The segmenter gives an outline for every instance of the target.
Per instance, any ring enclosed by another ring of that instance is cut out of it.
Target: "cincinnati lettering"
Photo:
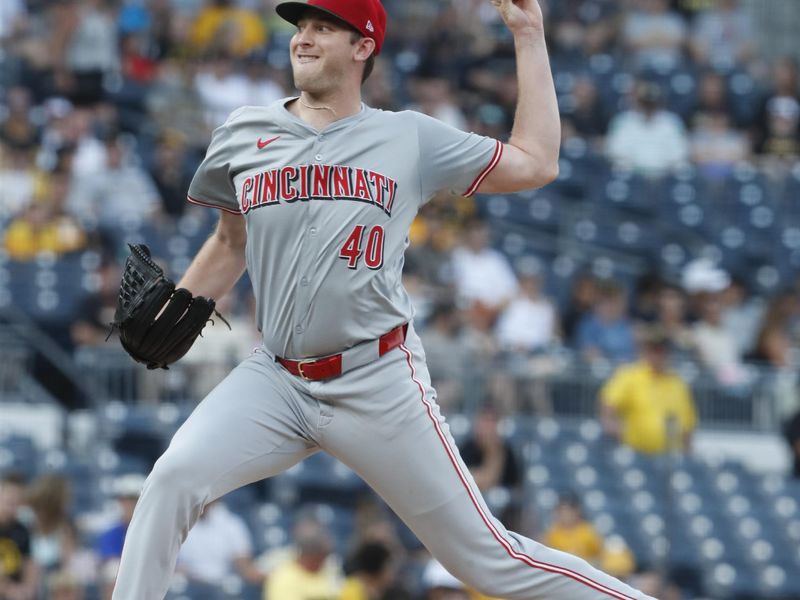
[[[244,180],[240,193],[241,211],[243,215],[254,209],[277,204],[281,202],[289,203],[312,200],[349,200],[369,203],[381,209],[390,217],[398,184],[392,179],[374,171],[346,166],[313,164],[311,165],[286,166],[249,176]]]

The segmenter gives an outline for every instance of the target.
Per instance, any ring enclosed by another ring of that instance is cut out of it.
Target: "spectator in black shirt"
[[[18,497],[23,482],[19,477],[9,474],[0,479],[0,600],[33,600],[37,587],[38,574],[30,554],[30,535],[28,529],[17,519]]]
[[[119,290],[119,284],[122,271],[121,266],[107,255],[102,261],[97,273],[98,283],[96,291],[88,295],[82,302],[79,307],[70,331],[72,340],[76,347],[87,346],[95,346],[103,344],[109,333],[110,324],[114,319],[114,312],[116,308]]]
[[[571,92],[569,106],[565,107],[565,111],[570,118],[578,134],[587,139],[593,141],[597,140],[606,134],[610,118],[599,96],[595,82],[589,76],[581,76],[576,79]]]
[[[472,435],[460,448],[462,458],[469,469],[478,487],[484,495],[495,513],[500,515],[503,522],[510,527],[515,526],[518,518],[518,500],[521,490],[521,469],[510,443],[501,436],[498,428],[499,416],[495,408],[491,406],[483,406],[475,416]],[[496,489],[500,494],[492,494]]]
[[[155,150],[155,155],[150,172],[161,199],[163,211],[169,216],[176,217],[183,215],[187,207],[186,195],[191,178],[191,174],[188,168],[187,145],[183,135],[178,130],[167,130],[161,137]]]
[[[785,437],[789,445],[793,463],[792,475],[796,478],[800,480],[800,410],[795,415],[788,420],[784,428]]]
[[[721,116],[730,117],[735,115],[730,99],[726,81],[722,75],[712,70],[703,74],[698,81],[698,93],[688,119],[688,125],[692,130],[707,119]]]
[[[566,309],[563,313],[562,322],[562,330],[564,335],[564,339],[574,344],[574,339],[578,324],[586,314],[590,314],[598,297],[598,280],[590,273],[584,272],[577,275],[573,281]]]
[[[757,153],[778,158],[795,158],[800,156],[800,89],[797,62],[792,58],[783,58],[777,62],[774,68],[773,82],[774,86],[773,90],[762,103],[755,133],[755,148]]]

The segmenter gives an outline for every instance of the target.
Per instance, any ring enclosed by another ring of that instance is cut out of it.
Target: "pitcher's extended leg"
[[[262,354],[256,353],[237,367],[206,397],[176,434],[167,450],[157,462],[147,480],[127,533],[113,600],[162,600],[167,592],[181,543],[207,503],[234,489],[282,471],[318,449],[308,441],[306,424],[297,392],[275,376],[276,366]]]
[[[333,420],[320,441],[321,446],[351,466],[380,494],[443,565],[464,582],[485,594],[510,600],[639,600],[647,597],[575,556],[554,550],[525,537],[508,531],[492,516],[461,458],[435,402],[417,336],[410,330],[407,345],[360,370],[346,381],[333,382],[325,388],[334,406]]]

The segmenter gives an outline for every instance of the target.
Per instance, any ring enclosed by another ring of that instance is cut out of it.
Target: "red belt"
[[[315,381],[330,379],[339,376],[343,373],[342,366],[342,358],[344,353],[337,354],[315,359],[292,360],[280,357],[274,359],[292,374],[306,380]],[[395,328],[378,338],[378,354],[375,358],[382,356],[400,345],[405,341],[408,324],[404,324]]]

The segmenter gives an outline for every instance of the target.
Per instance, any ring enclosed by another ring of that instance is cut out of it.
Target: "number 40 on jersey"
[[[346,239],[339,253],[339,258],[347,260],[347,268],[352,269],[357,269],[359,260],[363,254],[364,264],[370,269],[380,269],[383,264],[384,240],[384,228],[379,225],[373,226],[366,235],[366,242],[364,243],[364,232],[366,228],[363,224],[356,225]]]

